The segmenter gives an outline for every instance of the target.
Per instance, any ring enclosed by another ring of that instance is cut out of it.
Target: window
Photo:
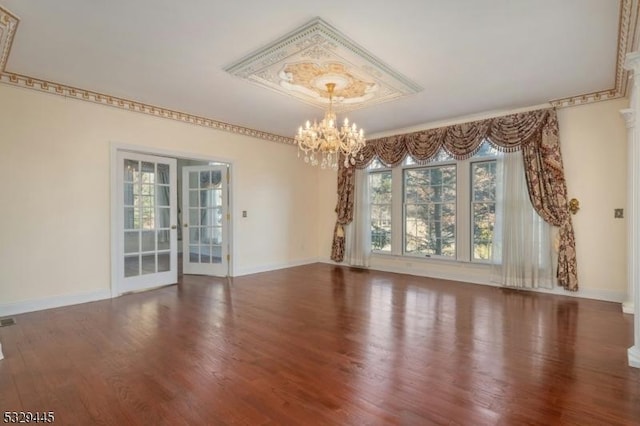
[[[408,157],[401,166],[390,168],[375,160],[369,168],[369,186],[372,250],[397,255],[428,257],[466,261],[485,262],[491,259],[493,231],[496,204],[496,159],[498,152],[485,142],[474,157],[468,160],[455,160],[444,151],[439,152],[433,160],[420,162]]]
[[[472,243],[472,260],[491,260],[492,248],[493,228],[495,220],[496,194],[496,160],[489,161],[475,162],[471,164],[472,191],[471,204],[472,229],[473,234]]]
[[[370,172],[369,177],[370,210],[371,228],[371,242],[372,250],[389,252],[391,249],[391,239],[392,225],[391,221],[392,207],[392,172],[388,169],[384,170],[384,165],[378,162],[374,162],[370,168],[374,170]]]
[[[440,256],[455,257],[456,233],[456,164],[404,170],[404,222],[405,238],[404,251],[408,254],[435,255]]]

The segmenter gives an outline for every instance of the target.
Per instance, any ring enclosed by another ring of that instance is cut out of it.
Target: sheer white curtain
[[[368,267],[371,248],[370,214],[369,203],[369,176],[367,170],[361,169],[356,169],[355,174],[355,188],[353,221],[345,227],[345,259],[350,266]]]
[[[497,161],[496,192],[496,216],[494,230],[492,265],[492,281],[505,286],[523,288],[554,288],[553,250],[551,240],[551,227],[535,212],[529,198],[521,152],[500,155]]]

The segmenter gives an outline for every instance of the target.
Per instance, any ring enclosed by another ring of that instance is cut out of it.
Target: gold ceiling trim
[[[638,48],[638,42],[637,38],[639,10],[639,4],[638,0],[620,0],[620,10],[616,64],[616,76],[613,88],[605,90],[558,99],[550,101],[551,105],[555,107],[567,107],[601,101],[625,97],[628,93],[628,87],[629,71],[624,69],[625,58],[627,54]]]
[[[107,106],[115,107],[124,110],[131,111],[190,124],[257,138],[269,141],[293,145],[293,138],[274,134],[207,118],[174,110],[88,90],[6,71],[7,60],[19,21],[19,19],[8,11],[0,6],[0,82],[24,88]]]
[[[157,117],[169,119],[195,125],[263,139],[268,141],[294,145],[293,138],[278,135],[195,115],[143,103],[61,84],[17,74],[2,72],[0,76],[0,82],[20,87],[80,100],[113,107],[129,111],[137,112]]]
[[[88,90],[9,72],[5,69],[20,19],[0,5],[0,83],[7,84],[80,100],[146,114],[200,126],[253,137],[273,142],[294,144],[293,138],[278,135],[182,112]],[[627,54],[638,48],[638,40],[639,0],[620,0],[620,13],[618,37],[618,47],[616,65],[616,76],[613,88],[550,101],[554,107],[565,107],[624,97],[628,91],[628,71],[624,69],[624,59]]]

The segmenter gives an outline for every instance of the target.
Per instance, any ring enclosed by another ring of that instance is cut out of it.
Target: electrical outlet
[[[623,213],[623,209],[621,208],[618,208],[614,209],[614,218],[622,218],[624,217]]]
[[[244,210],[242,212],[242,217],[245,218],[247,217],[247,212],[248,211]]]

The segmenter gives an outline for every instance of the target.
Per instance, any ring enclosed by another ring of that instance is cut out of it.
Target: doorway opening
[[[221,159],[200,158],[185,154],[138,147],[112,145],[111,190],[112,272],[111,286],[112,297],[134,291],[144,290],[177,283],[181,274],[195,274],[217,276],[232,276],[232,262],[231,185],[232,163]]]

